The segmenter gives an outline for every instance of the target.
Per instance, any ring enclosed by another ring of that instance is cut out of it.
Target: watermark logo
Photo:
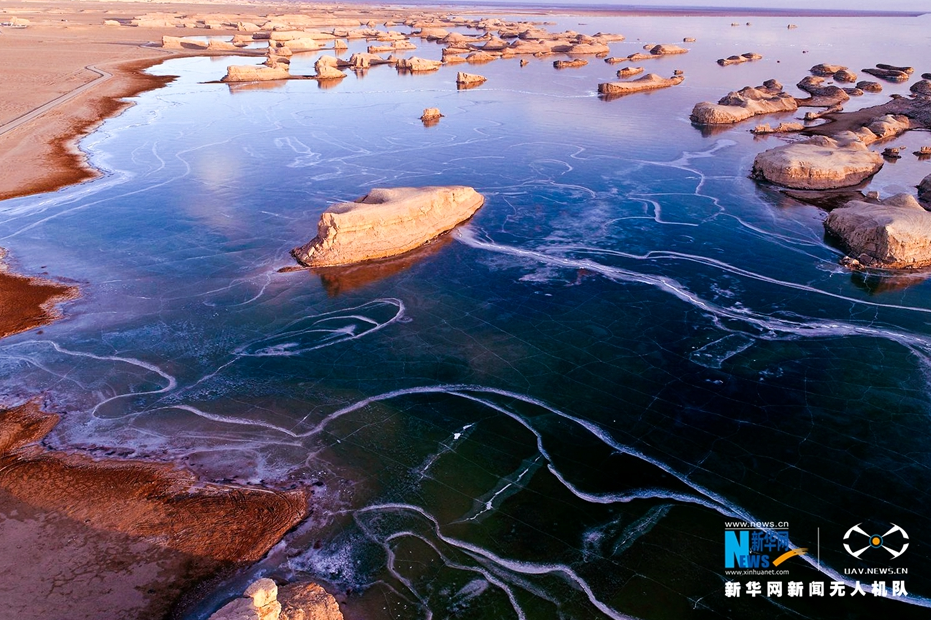
[[[807,552],[806,548],[793,548],[789,540],[788,522],[751,523],[747,522],[727,522],[725,526],[724,536],[725,550],[725,569],[749,571],[755,574],[762,570],[773,569],[792,557],[803,555]]]
[[[844,547],[848,554],[859,559],[865,554],[869,557],[879,555],[885,558],[884,554],[876,554],[878,550],[883,549],[891,555],[892,560],[904,554],[909,545],[909,537],[905,530],[892,522],[892,528],[882,534],[870,534],[861,528],[862,522],[848,529],[843,540]]]

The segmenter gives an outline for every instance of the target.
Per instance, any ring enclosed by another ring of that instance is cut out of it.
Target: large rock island
[[[436,186],[417,188],[373,189],[369,194],[355,202],[342,203],[332,206],[321,215],[317,236],[305,245],[294,249],[290,252],[298,262],[309,267],[326,267],[350,264],[393,256],[415,249],[470,218],[484,204],[484,197],[472,188],[464,186]]]
[[[775,80],[768,80],[759,87],[747,87],[730,93],[721,99],[716,104],[711,102],[701,102],[695,105],[690,117],[693,123],[706,125],[711,124],[732,124],[754,116],[779,112],[789,112],[797,110],[798,106],[795,98],[784,92],[781,84]]]
[[[756,156],[751,173],[751,177],[795,189],[814,190],[832,189],[855,186],[872,176],[883,166],[884,160],[880,154],[869,150],[866,145],[852,133],[846,132],[834,138],[817,136],[804,141],[767,150]]]
[[[849,256],[845,261],[850,267],[865,267],[889,269],[913,269],[931,266],[931,215],[910,194],[899,194],[875,204],[857,200],[849,202],[842,208],[832,210],[824,224],[827,233],[838,239]]]

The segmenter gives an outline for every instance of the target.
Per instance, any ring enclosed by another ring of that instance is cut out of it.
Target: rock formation
[[[296,583],[278,587],[272,579],[261,578],[251,584],[245,591],[243,596],[232,600],[210,616],[208,620],[343,620],[337,601],[316,583]]]
[[[411,72],[427,72],[439,70],[443,63],[442,61],[432,60],[416,57],[410,57],[410,58],[398,60],[396,67],[399,69]]]
[[[873,175],[884,165],[882,155],[871,151],[852,132],[835,137],[816,136],[804,141],[774,148],[760,153],[755,159],[750,177],[795,189],[816,190],[833,189],[857,185]]]
[[[438,108],[425,108],[420,118],[424,123],[430,126],[435,125],[443,116]]]
[[[877,63],[876,67],[882,70],[892,71],[896,71],[904,73],[910,75],[914,73],[914,68],[909,66],[897,66],[886,64],[881,63]]]
[[[283,63],[275,63],[275,66],[255,65],[248,65],[242,66],[234,65],[228,67],[227,74],[221,81],[226,82],[240,82],[263,81],[286,79],[290,77],[288,65]]]
[[[911,122],[909,118],[903,115],[886,114],[875,118],[864,128],[855,133],[864,144],[870,144],[874,142],[887,139],[898,136],[911,128]]]
[[[849,96],[842,88],[832,85],[828,86],[824,86],[824,77],[809,76],[802,79],[797,85],[798,88],[810,94],[810,97],[803,99],[797,99],[798,106],[815,107],[832,107],[845,102],[849,100]]]
[[[676,45],[660,44],[650,48],[650,55],[659,56],[681,54],[687,53],[689,50]]]
[[[351,55],[348,61],[338,60],[337,67],[349,67],[355,69],[361,69],[368,68],[372,66],[387,64],[395,64],[396,60],[387,59],[372,53],[357,52]]]
[[[882,91],[882,87],[879,83],[872,81],[860,81],[855,86],[865,92],[878,93]]]
[[[810,71],[814,76],[828,77],[832,76],[838,72],[847,70],[847,67],[841,65],[819,64],[812,67]]]
[[[850,258],[845,263],[853,267],[863,266],[872,268],[895,269],[911,269],[931,266],[931,214],[923,208],[914,197],[908,194],[898,194],[876,204],[860,201],[851,201],[843,207],[831,211],[824,223],[827,232],[838,239]]]
[[[350,264],[398,255],[419,247],[471,217],[484,202],[484,198],[472,188],[463,186],[375,189],[357,202],[344,203],[329,207],[321,216],[316,237],[305,245],[294,249],[291,253],[298,262],[309,267],[324,267]]]
[[[300,38],[295,38],[285,42],[287,47],[293,52],[299,52],[314,51],[322,49],[322,45],[318,40],[313,38],[302,37]]]
[[[182,37],[174,37],[166,35],[162,37],[162,47],[168,49],[207,49],[209,45],[208,42]]]
[[[598,92],[604,95],[611,96],[624,95],[639,92],[664,88],[674,86],[679,84],[684,80],[684,76],[674,76],[670,78],[663,78],[656,74],[651,73],[632,81],[603,83],[598,85]]]
[[[567,50],[558,50],[570,55],[606,55],[610,51],[608,46],[605,43],[578,43],[571,45]]]
[[[644,72],[644,69],[641,67],[626,67],[617,71],[617,78],[628,78],[639,74]]]
[[[282,607],[281,615],[278,620],[344,620],[335,598],[316,583],[310,582],[308,583],[297,583],[285,585],[279,588],[278,599]]]
[[[795,111],[798,106],[795,98],[782,91],[782,85],[775,80],[767,80],[763,85],[756,87],[746,87],[738,91],[729,93],[717,103],[703,102],[696,104],[690,116],[692,122],[703,125],[724,124],[732,124],[754,116],[778,112],[788,112]]]
[[[833,74],[833,79],[838,82],[847,83],[853,83],[857,81],[857,74],[847,69],[842,69]]]
[[[346,77],[346,74],[337,69],[338,60],[335,56],[324,55],[317,59],[315,63],[316,79],[321,80],[337,80]]]
[[[863,69],[863,72],[887,81],[899,83],[907,81],[909,78],[909,74],[898,69],[886,68],[889,65],[877,65],[877,68],[867,68]]]
[[[457,72],[456,84],[461,88],[467,88],[477,86],[485,82],[486,78],[480,75],[461,72]]]
[[[726,66],[748,62],[762,59],[762,55],[752,52],[748,52],[743,54],[731,56],[727,58],[718,59],[717,63],[722,66]]]
[[[553,66],[557,69],[574,68],[585,66],[588,64],[588,61],[583,59],[575,59],[571,60],[558,60],[553,62]]]
[[[931,96],[931,80],[925,79],[917,82],[910,87],[910,92],[920,95]]]
[[[227,41],[222,41],[215,39],[211,39],[208,43],[206,49],[213,51],[238,51],[240,47],[231,42]]]
[[[483,51],[477,51],[470,54],[466,57],[466,61],[472,64],[482,64],[496,60],[501,57],[499,56],[501,55]]]
[[[806,127],[801,123],[787,123],[783,122],[774,128],[767,124],[758,125],[750,132],[756,135],[763,135],[777,133],[786,133],[802,131]]]

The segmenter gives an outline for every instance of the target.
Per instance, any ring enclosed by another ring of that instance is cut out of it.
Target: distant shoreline
[[[535,5],[516,2],[485,2],[478,0],[471,2],[432,0],[425,0],[421,2],[414,0],[397,5],[404,7],[458,9],[472,13],[479,11],[506,12],[513,14],[558,15],[647,16],[657,16],[738,17],[743,16],[764,17],[917,17],[931,13],[930,11],[847,10],[835,9],[767,8],[709,7],[625,5],[595,4],[575,4],[555,3],[543,5]],[[370,0],[349,0],[345,4],[370,4]]]

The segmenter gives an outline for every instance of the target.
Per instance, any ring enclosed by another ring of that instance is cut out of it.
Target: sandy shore
[[[290,529],[308,514],[308,496],[302,491],[281,492],[265,489],[201,484],[191,473],[168,464],[123,460],[94,460],[86,455],[51,451],[37,443],[58,423],[58,416],[43,413],[35,402],[22,406],[0,411],[0,549],[1,594],[7,615],[21,620],[58,618],[66,608],[69,620],[109,618],[162,618],[199,596],[196,586],[257,560]]]
[[[78,295],[78,288],[44,280],[19,276],[7,272],[4,265],[0,264],[0,339],[5,337],[42,326],[60,317],[57,304],[73,299]],[[0,250],[0,261],[4,251]]]
[[[104,19],[125,19],[152,10],[152,5],[69,2],[61,5],[38,2],[4,11],[0,16],[3,22],[13,16],[30,20],[30,27],[23,29],[1,28],[0,43],[0,83],[5,84],[0,99],[0,200],[48,191],[96,177],[98,173],[89,167],[76,145],[77,139],[89,133],[105,119],[130,105],[121,99],[161,86],[171,79],[143,74],[142,70],[167,58],[171,54],[158,48],[141,47],[146,43],[160,40],[162,34],[174,34],[176,29],[103,26]],[[24,116],[51,103],[52,108],[25,122],[17,122]],[[71,93],[90,83],[89,88],[63,101]]]
[[[0,93],[0,200],[49,191],[99,176],[88,164],[75,144],[103,121],[131,105],[123,99],[163,85],[172,78],[147,75],[141,71],[172,56],[207,54],[198,50],[166,50],[146,44],[161,41],[162,36],[229,36],[237,32],[232,29],[193,29],[170,27],[105,26],[105,19],[127,24],[134,17],[161,11],[200,17],[214,15],[241,16],[244,21],[255,20],[262,15],[297,11],[297,5],[285,3],[252,4],[186,3],[159,4],[128,2],[88,2],[77,0],[65,3],[33,2],[0,10],[0,21],[8,21],[13,17],[29,20],[30,25],[24,29],[0,28],[0,82],[5,86]],[[330,13],[321,7],[309,12],[336,19],[383,20],[399,15],[397,10],[376,10],[361,5]],[[50,108],[23,123],[22,118],[44,107]],[[92,85],[70,98],[74,91]]]

